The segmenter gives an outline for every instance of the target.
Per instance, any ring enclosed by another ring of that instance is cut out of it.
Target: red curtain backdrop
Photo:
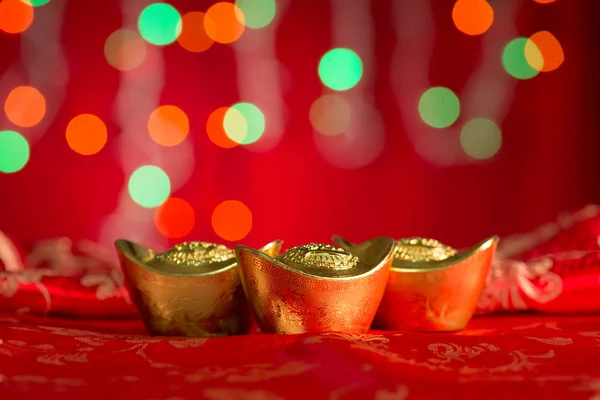
[[[162,49],[164,60],[164,84],[159,103],[180,106],[190,118],[190,140],[193,144],[195,165],[188,182],[172,194],[190,201],[196,212],[196,225],[186,237],[170,240],[170,244],[187,240],[222,241],[211,228],[211,213],[220,202],[230,199],[243,201],[253,213],[253,228],[243,242],[254,247],[280,237],[290,246],[307,242],[327,242],[334,232],[357,241],[383,235],[402,237],[418,235],[434,237],[458,247],[470,245],[488,235],[525,231],[554,218],[559,212],[599,201],[598,177],[597,90],[597,2],[559,0],[546,6],[529,0],[517,2],[516,33],[524,37],[540,30],[549,30],[560,40],[566,59],[557,70],[517,84],[507,116],[501,123],[504,144],[496,157],[484,163],[458,166],[436,166],[426,161],[413,149],[390,82],[393,52],[397,50],[391,0],[372,1],[370,11],[374,22],[372,86],[367,90],[384,120],[385,146],[381,155],[367,166],[353,170],[339,169],[325,160],[316,149],[308,114],[311,103],[324,92],[316,71],[320,57],[332,47],[331,29],[332,15],[329,1],[308,0],[286,4],[276,34],[276,56],[285,72],[281,81],[286,118],[282,142],[268,152],[251,152],[241,146],[231,149],[220,149],[208,139],[204,126],[212,110],[244,100],[237,91],[236,64],[232,46],[214,44],[207,52],[190,53],[176,43]],[[107,64],[103,51],[106,37],[123,26],[121,1],[67,1],[60,36],[68,71],[64,97],[53,100],[61,104],[43,135],[33,144],[29,163],[17,174],[0,174],[0,228],[25,246],[40,239],[64,236],[74,239],[97,240],[103,220],[117,207],[120,192],[126,183],[117,146],[121,129],[114,119],[120,72]],[[450,86],[459,96],[481,53],[481,37],[472,37],[457,31],[450,16],[454,1],[446,0],[430,4],[434,17],[435,47],[428,73],[431,85]],[[64,130],[71,118],[80,113],[96,113],[108,127],[107,146],[95,156],[83,157],[67,147]],[[21,37],[2,33],[0,37],[0,71],[5,76],[20,58]],[[213,2],[177,0],[170,2],[182,12],[207,9]],[[1,82],[0,97],[4,98],[13,86],[28,83],[23,72]],[[1,116],[0,129],[15,129],[5,116]],[[49,13],[61,0],[55,0],[37,14]]]

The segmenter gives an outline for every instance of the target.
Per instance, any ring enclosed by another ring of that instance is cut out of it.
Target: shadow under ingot
[[[498,242],[498,236],[493,236],[467,250],[458,251],[433,239],[415,238],[403,239],[396,242],[396,250],[386,290],[374,321],[374,327],[382,329],[420,331],[455,331],[464,329],[472,316],[482,293]],[[332,240],[344,249],[352,249],[355,245],[338,236],[334,236]]]
[[[115,244],[130,294],[140,313],[147,330],[153,335],[172,336],[212,336],[231,335],[247,333],[253,321],[242,289],[234,251],[222,245],[203,242],[188,242],[180,244],[162,253],[158,253],[132,242],[120,239]],[[270,243],[260,250],[272,256],[278,255],[283,242],[278,240]]]
[[[298,334],[308,332],[325,332],[330,331],[350,333],[364,333],[369,329],[383,295],[391,266],[394,249],[394,241],[390,238],[377,238],[354,247],[349,251],[324,244],[309,244],[292,248],[276,257],[271,257],[253,249],[240,245],[234,248],[238,262],[243,286],[250,307],[258,325],[263,333]]]

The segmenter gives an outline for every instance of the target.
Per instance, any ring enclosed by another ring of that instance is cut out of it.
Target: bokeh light
[[[527,51],[528,55],[527,57],[525,51],[528,40],[527,38],[516,38],[509,42],[505,48],[502,57],[502,62],[505,69],[511,76],[523,80],[532,78],[538,75],[543,64],[543,58],[541,53],[535,44],[530,44]],[[531,62],[535,66],[534,68],[527,59],[531,60]]]
[[[329,136],[335,136],[343,133],[349,128],[351,119],[351,112],[350,105],[342,96],[334,94],[328,94],[320,97],[314,101],[310,109],[309,116],[312,125],[316,132]]]
[[[216,42],[224,44],[232,43],[240,38],[245,29],[245,20],[243,12],[233,3],[225,2],[219,2],[214,4],[207,10],[204,22],[204,27],[207,35]]]
[[[123,71],[132,70],[140,66],[146,57],[146,43],[138,33],[132,30],[126,29],[119,29],[111,34],[105,42],[104,53],[108,63],[115,68]]]
[[[198,11],[194,11],[186,14],[182,17],[182,29],[180,34],[177,39],[178,42],[182,47],[191,52],[201,52],[210,48],[214,42],[214,40],[208,36],[204,27],[206,15],[202,12]]]
[[[34,7],[37,7],[42,6],[48,3],[49,3],[50,0],[20,0],[23,2]]]
[[[465,124],[461,131],[460,138],[461,147],[466,154],[475,159],[482,160],[491,158],[498,152],[502,144],[502,135],[500,130],[494,122],[488,119],[482,118],[477,118],[471,120]]]
[[[460,101],[453,91],[444,87],[434,87],[427,90],[421,97],[418,107],[419,114],[425,123],[435,128],[444,128],[453,124],[458,118],[460,114]]]
[[[9,130],[0,131],[0,172],[7,173],[13,173],[21,170],[28,162],[30,155],[30,148],[28,142],[22,135],[17,132]]]
[[[171,105],[165,105],[159,107],[152,112],[148,121],[148,130],[151,137],[155,142],[164,146],[175,146],[184,141],[189,132],[189,121],[187,115],[178,107]]]
[[[532,0],[534,1],[541,4],[548,4],[553,2],[557,0]]]
[[[67,126],[66,131],[66,139],[69,146],[73,151],[82,155],[92,155],[98,153],[105,145],[107,141],[107,129],[103,121],[95,115],[91,114],[80,114],[72,119]]]
[[[16,34],[25,31],[32,23],[34,16],[33,8],[31,4],[20,0],[2,0],[0,3],[0,29],[8,33]]]
[[[238,241],[246,237],[252,228],[252,214],[248,207],[242,202],[235,200],[227,200],[218,205],[213,212],[211,221],[213,229],[218,236],[227,241]]]
[[[195,224],[195,215],[194,210],[192,207],[186,200],[178,198],[169,198],[155,210],[154,221],[156,227],[160,233],[169,238],[180,238],[186,236],[193,228]]]
[[[159,46],[167,45],[174,42],[181,32],[182,26],[182,21],[180,13],[171,5],[164,3],[155,3],[146,7],[141,13],[138,20],[138,28],[141,35],[145,40],[152,44]]]
[[[469,35],[480,35],[487,31],[492,25],[494,18],[494,13],[492,8],[486,0],[457,0],[453,8],[452,17],[454,23],[458,30]]]
[[[16,125],[22,127],[31,127],[36,125],[42,120],[46,113],[46,102],[44,97],[36,88],[29,86],[20,86],[13,89],[9,94],[5,102],[5,112],[9,120]]]
[[[160,206],[170,196],[171,186],[169,177],[161,168],[151,165],[146,165],[140,167],[133,172],[129,179],[128,188],[130,195],[134,202],[145,208],[152,208]]]
[[[359,56],[352,50],[345,48],[337,48],[329,51],[321,58],[318,69],[319,76],[323,84],[331,89],[338,91],[343,91],[353,88],[360,80],[363,74],[363,65]]]
[[[557,38],[548,31],[540,31],[531,36],[525,45],[525,56],[528,62],[533,68],[546,72],[552,71],[558,68],[564,61],[564,53],[561,45]]]
[[[237,143],[246,145],[256,142],[263,134],[265,130],[265,118],[263,113],[256,105],[245,102],[234,104],[226,111],[223,123],[224,130],[229,138]]]
[[[256,29],[263,28],[273,21],[276,14],[276,0],[236,0],[235,5],[242,11],[244,19],[240,22],[251,28]]]
[[[206,125],[206,129],[209,139],[216,145],[222,148],[233,148],[240,144],[229,138],[224,128],[224,119],[229,107],[222,107],[213,111],[208,117]],[[240,113],[236,111],[240,117],[244,118]],[[245,119],[241,122],[245,125]]]

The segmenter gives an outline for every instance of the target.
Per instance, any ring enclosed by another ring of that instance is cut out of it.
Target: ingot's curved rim
[[[460,251],[455,255],[442,260],[434,261],[412,262],[405,262],[406,267],[402,266],[398,266],[399,262],[394,261],[392,264],[391,271],[395,272],[410,273],[423,273],[431,271],[437,271],[450,268],[462,262],[479,252],[487,250],[498,242],[500,238],[496,235],[494,235],[466,250]],[[333,235],[332,241],[347,250],[357,245],[337,235]]]
[[[117,239],[114,244],[118,251],[131,262],[148,271],[158,275],[170,277],[178,277],[185,278],[209,276],[219,274],[228,271],[237,266],[237,259],[234,255],[230,261],[222,267],[214,270],[206,271],[200,271],[196,273],[180,273],[164,271],[147,264],[151,260],[156,256],[156,252],[150,249],[131,241],[124,239]],[[283,241],[278,239],[269,243],[260,249],[260,251],[273,251],[278,252],[283,244]],[[146,260],[142,259],[135,254],[140,252],[149,254]]]
[[[334,277],[328,277],[307,273],[307,272],[292,268],[284,263],[259,251],[243,245],[235,245],[234,250],[237,259],[242,251],[248,253],[256,258],[260,258],[281,268],[287,271],[295,273],[299,275],[318,280],[333,281],[349,281],[363,278],[372,274],[374,274],[386,265],[394,255],[395,246],[395,242],[392,238],[386,237],[378,237],[354,246],[350,249],[345,249],[350,252],[355,251],[362,246],[366,247],[372,244],[377,244],[385,249],[378,258],[378,262],[373,265],[370,269],[358,275]]]

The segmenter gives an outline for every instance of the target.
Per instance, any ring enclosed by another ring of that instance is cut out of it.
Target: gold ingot
[[[385,290],[394,251],[394,241],[390,238],[378,238],[353,247],[348,251],[325,244],[309,244],[291,248],[277,257],[273,257],[244,246],[238,246],[234,248],[240,269],[243,287],[253,314],[262,332],[267,333],[297,334],[308,332],[323,332],[330,331],[350,333],[364,333],[369,329]]]
[[[234,251],[222,245],[203,242],[188,242],[177,245],[161,254],[129,241],[120,239],[115,244],[130,294],[140,313],[147,330],[152,334],[166,336],[212,336],[231,335],[247,333],[253,321],[243,293]],[[278,255],[283,242],[277,240],[260,249],[271,256]]]
[[[455,331],[464,329],[472,316],[482,293],[498,242],[498,236],[493,236],[465,251],[458,251],[433,239],[417,238],[402,239],[396,242],[396,250],[386,290],[374,321],[374,327],[393,330],[428,331]],[[350,250],[356,245],[338,236],[334,236],[332,240],[341,247]]]

